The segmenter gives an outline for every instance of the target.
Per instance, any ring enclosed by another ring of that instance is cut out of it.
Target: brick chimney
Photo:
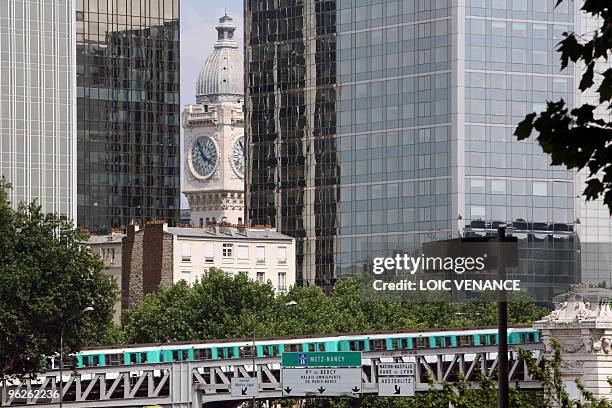
[[[135,234],[139,231],[139,227],[134,220],[131,220],[127,228],[126,235],[122,240],[122,264],[121,285],[122,289],[121,298],[121,306],[123,310],[127,309],[129,307],[130,289],[130,276],[132,272],[132,259],[133,255]]]

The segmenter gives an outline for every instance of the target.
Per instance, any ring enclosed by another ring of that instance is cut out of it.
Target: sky
[[[243,0],[181,0],[181,14],[180,18],[181,34],[180,42],[181,52],[181,110],[186,104],[195,103],[195,86],[198,75],[205,59],[213,50],[214,43],[216,39],[216,32],[215,27],[218,23],[219,18],[227,11],[228,16],[232,17],[237,28],[236,35],[241,51],[243,43]],[[181,208],[189,208],[185,197],[181,194]],[[181,152],[181,186],[182,184],[183,164],[182,151]]]
[[[212,52],[214,43],[216,39],[216,26],[220,17],[224,15],[226,8],[229,16],[233,18],[237,28],[236,37],[242,50],[243,38],[243,0],[181,0],[181,79],[181,106],[195,102],[195,85],[199,72],[206,57]]]

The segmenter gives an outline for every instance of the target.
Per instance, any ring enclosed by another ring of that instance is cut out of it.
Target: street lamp
[[[252,351],[252,353],[253,376],[257,379],[256,358],[256,322],[253,327]],[[289,308],[297,305],[298,303],[295,301],[291,301],[284,304],[285,308]],[[252,407],[255,408],[256,400],[256,395],[253,395],[252,403]],[[256,386],[259,388],[259,385]]]
[[[70,317],[63,322],[61,327],[60,334],[60,359],[59,364],[60,362],[59,371],[60,369],[59,378],[59,407],[61,408],[63,405],[63,341],[64,331],[67,324],[71,321],[75,319],[80,317],[86,313],[93,311],[95,309],[91,306],[85,308],[80,312]]]

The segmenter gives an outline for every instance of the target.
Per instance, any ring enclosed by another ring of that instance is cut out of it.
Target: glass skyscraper
[[[148,220],[163,219],[173,226],[178,222],[180,209],[180,165],[179,32],[179,0],[139,0],[123,1],[101,0],[78,0],[76,13],[78,152],[78,224],[94,232],[105,232],[110,229],[126,227],[132,219],[141,224]]]
[[[290,0],[282,2],[247,0],[245,14],[246,73],[247,207],[251,223],[271,224],[297,239],[298,279],[307,284],[332,285],[335,279],[370,269],[371,258],[418,251],[423,242],[466,236],[493,235],[500,224],[507,224],[519,239],[522,276],[541,295],[580,279],[579,241],[576,232],[576,213],[574,173],[552,166],[535,141],[517,142],[512,133],[527,112],[542,110],[546,100],[562,98],[572,104],[574,99],[574,79],[572,67],[560,73],[556,48],[562,32],[574,30],[574,5],[564,1],[556,10],[550,0],[415,0],[395,1],[371,0]]]
[[[76,203],[75,153],[76,143],[74,115],[74,12],[72,0],[2,0],[0,6],[0,174],[12,183],[11,201],[15,206],[21,201],[38,200],[44,211],[62,214],[71,219],[75,217]]]

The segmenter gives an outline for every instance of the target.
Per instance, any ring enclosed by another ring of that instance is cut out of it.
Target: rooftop
[[[207,238],[240,239],[289,240],[294,239],[289,236],[280,233],[273,229],[267,228],[256,228],[229,226],[206,226],[208,227],[195,228],[171,227],[167,228],[167,232],[178,237]]]

